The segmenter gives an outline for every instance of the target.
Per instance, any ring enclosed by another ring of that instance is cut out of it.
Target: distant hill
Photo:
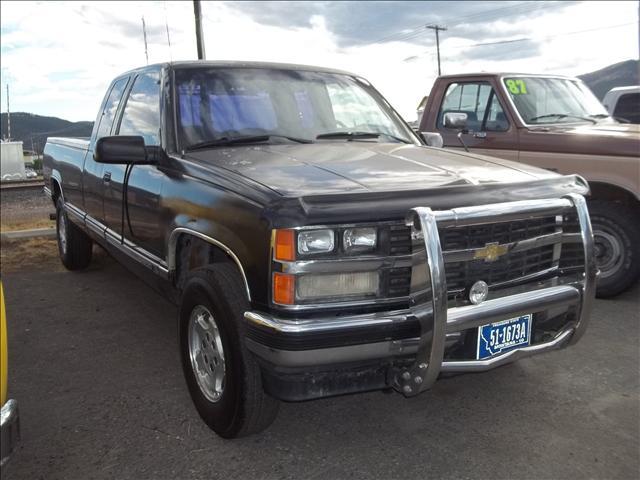
[[[67,137],[90,137],[94,123],[89,121],[72,122],[55,117],[42,116],[23,112],[10,113],[11,127],[11,140],[18,141],[23,141],[24,149],[32,149],[32,140],[34,149],[40,154],[46,142],[46,138],[50,136]],[[1,127],[2,137],[5,138],[7,134],[7,113],[1,113]]]
[[[640,60],[627,60],[627,61],[616,63],[599,70],[579,76],[589,87],[598,98],[602,100],[605,94],[612,88],[622,86],[640,85]]]

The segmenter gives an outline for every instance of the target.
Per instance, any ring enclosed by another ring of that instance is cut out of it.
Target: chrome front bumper
[[[11,453],[19,440],[20,436],[19,414],[17,400],[9,399],[2,407],[0,411],[0,467],[5,465],[8,460]]]
[[[252,339],[246,338],[247,347],[259,357],[274,365],[286,367],[308,367],[380,359],[387,359],[402,355],[415,357],[413,364],[398,371],[393,380],[393,387],[410,397],[432,386],[441,372],[470,372],[487,370],[532,355],[556,349],[578,340],[586,329],[595,292],[596,267],[593,252],[593,237],[585,200],[581,195],[572,194],[560,199],[510,202],[436,212],[424,207],[413,208],[407,217],[407,225],[412,226],[414,238],[423,238],[426,252],[426,278],[430,280],[431,301],[415,301],[409,310],[337,317],[306,319],[286,319],[258,312],[245,312],[245,319],[250,324],[275,334],[304,336],[329,332],[339,334],[367,328],[386,328],[417,320],[420,325],[420,337],[398,340],[387,339],[373,343],[326,348],[295,350],[272,348]],[[447,291],[444,260],[438,230],[439,226],[459,226],[563,214],[571,211],[577,212],[580,230],[579,239],[583,244],[585,270],[581,279],[564,284],[558,281],[539,282],[530,290],[490,299],[477,305],[447,308]],[[571,308],[577,312],[576,321],[569,323],[550,340],[518,349],[484,360],[444,361],[445,347],[456,339],[460,332],[496,321],[529,313]]]

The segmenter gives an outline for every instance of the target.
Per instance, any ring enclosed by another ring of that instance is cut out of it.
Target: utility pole
[[[7,120],[8,128],[7,137],[7,141],[10,141],[11,137],[10,120],[10,115],[9,96],[9,84],[6,85],[7,93]]]
[[[196,35],[198,58],[199,60],[203,60],[206,58],[205,51],[204,41],[202,29],[201,10],[201,4],[200,0],[193,0],[194,7],[195,23]]]
[[[447,29],[446,27],[435,25],[430,25],[426,27],[426,28],[434,30],[436,35],[437,56],[438,68],[438,76],[442,75],[441,74],[440,54],[439,43],[439,31],[446,31]]]
[[[147,42],[146,27],[145,23],[144,16],[142,16],[142,20],[143,34],[144,40],[145,52],[146,62],[148,66],[148,53]]]

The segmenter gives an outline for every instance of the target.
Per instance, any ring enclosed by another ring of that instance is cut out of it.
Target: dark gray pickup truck
[[[79,271],[90,264],[93,242],[101,246],[179,305],[179,343],[186,382],[200,416],[216,433],[228,438],[260,431],[275,418],[279,400],[294,401],[380,389],[394,389],[410,397],[430,388],[441,373],[477,372],[576,342],[585,331],[593,298],[596,274],[591,227],[584,198],[589,186],[580,176],[566,176],[500,159],[428,147],[365,79],[345,72],[293,65],[217,62],[182,62],[144,67],[117,77],[107,89],[90,140],[49,138],[44,159],[46,188],[56,206],[59,253],[66,268]]]

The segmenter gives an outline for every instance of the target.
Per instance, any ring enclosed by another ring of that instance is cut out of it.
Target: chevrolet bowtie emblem
[[[501,245],[497,243],[488,243],[482,248],[476,251],[474,255],[474,259],[483,259],[487,262],[492,262],[496,260],[501,256],[507,253],[509,249],[507,245]]]

